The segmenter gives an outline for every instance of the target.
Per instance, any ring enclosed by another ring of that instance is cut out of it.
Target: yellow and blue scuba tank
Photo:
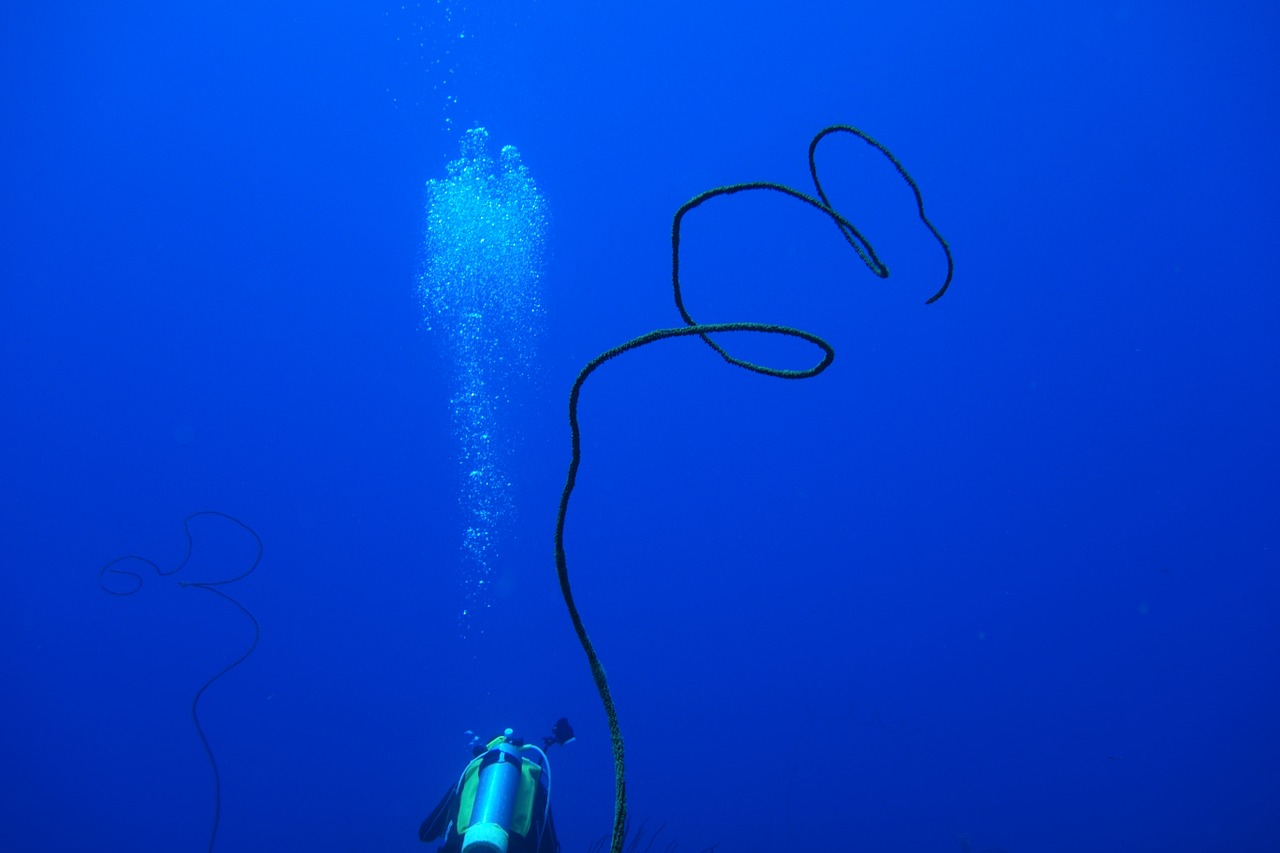
[[[539,849],[541,839],[529,836],[545,831],[548,823],[550,779],[549,763],[541,748],[514,740],[510,728],[504,734],[490,741],[484,751],[471,761],[464,770],[457,787],[459,799],[455,829],[462,840],[461,853],[507,853],[513,835],[533,843],[531,849]]]

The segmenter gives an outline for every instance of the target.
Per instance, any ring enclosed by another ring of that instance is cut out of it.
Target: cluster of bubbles
[[[423,267],[418,285],[427,325],[442,338],[454,372],[454,391],[450,400],[455,430],[461,446],[462,482],[460,502],[466,520],[462,544],[465,603],[461,621],[465,633],[475,612],[491,605],[489,593],[504,529],[512,514],[510,467],[512,437],[503,429],[502,415],[515,393],[529,382],[543,323],[540,283],[547,221],[545,202],[514,146],[503,147],[496,162],[488,153],[488,133],[481,127],[464,133],[460,157],[448,165],[446,178],[429,181]]]

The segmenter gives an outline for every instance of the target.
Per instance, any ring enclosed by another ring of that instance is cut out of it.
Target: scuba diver
[[[445,794],[419,828],[419,839],[424,842],[444,839],[436,853],[558,853],[560,846],[555,833],[549,802],[551,777],[549,764],[545,750],[556,744],[564,745],[575,739],[567,718],[560,718],[549,735],[543,737],[543,747],[525,743],[509,728],[486,743],[472,733],[471,748],[473,756],[454,785]]]

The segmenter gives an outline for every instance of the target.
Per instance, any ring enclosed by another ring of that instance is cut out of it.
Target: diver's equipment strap
[[[522,759],[521,775],[515,801],[510,832],[527,837],[532,824],[537,792],[542,769],[537,763],[528,759]]]
[[[459,807],[457,819],[457,829],[459,833],[464,832],[471,824],[471,819],[477,790],[481,757],[477,757],[467,765],[463,773],[459,789]]]

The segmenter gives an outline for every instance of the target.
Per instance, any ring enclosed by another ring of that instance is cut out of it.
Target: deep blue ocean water
[[[611,827],[614,778],[605,717],[559,593],[551,545],[568,455],[567,389],[589,358],[636,335],[681,323],[671,296],[671,217],[682,202],[719,184],[773,180],[810,193],[806,145],[827,124],[855,124],[890,148],[920,184],[928,214],[955,252],[955,282],[932,306],[946,263],[890,164],[849,136],[822,143],[823,188],[873,244],[892,276],[873,277],[823,216],[777,195],[723,199],[689,215],[682,257],[687,306],[698,321],[786,323],[828,338],[837,358],[822,376],[792,383],[735,370],[695,339],[661,342],[604,366],[582,393],[583,461],[565,536],[574,591],[610,678],[627,744],[630,813],[689,851],[1208,851],[1280,849],[1280,576],[1280,295],[1279,12],[1269,3],[564,3],[6,3],[0,13],[0,383],[3,481],[0,850],[204,851],[213,821],[214,776],[189,714],[194,693],[252,642],[253,624],[226,599],[186,585],[234,578],[252,556],[243,532],[213,516],[192,520],[193,563],[122,598],[100,588],[99,569],[129,553],[177,568],[189,513],[217,509],[252,525],[265,545],[257,571],[221,587],[260,622],[256,652],[206,691],[198,708],[222,778],[217,851],[421,849],[416,826],[468,759],[465,732],[513,727],[532,739],[567,714],[579,739],[554,752],[553,811],[565,851],[581,851]],[[443,177],[466,128],[518,147],[550,208],[536,377],[504,413],[512,502],[487,607],[460,626],[462,495],[448,351],[419,300],[426,181]],[[801,346],[723,342],[793,369],[813,357]]]

